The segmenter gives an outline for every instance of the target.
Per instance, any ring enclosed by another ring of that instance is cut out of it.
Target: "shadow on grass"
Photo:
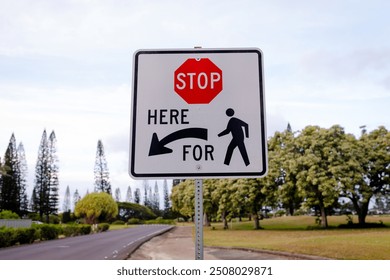
[[[224,231],[228,230],[229,231],[234,230],[232,231],[250,230],[280,231],[319,231],[324,230],[328,231],[328,230],[351,229],[361,229],[390,228],[388,225],[381,223],[367,223],[363,224],[353,223],[347,223],[349,224],[331,225],[327,226],[329,227],[324,228],[319,225],[301,226],[290,227],[288,226],[262,226],[258,229],[254,229],[253,226],[249,226],[249,225],[232,228],[224,229],[220,226],[213,226],[209,227],[209,230],[216,231],[220,230]]]
[[[342,224],[338,226],[338,228],[345,229],[361,229],[378,228],[388,228],[388,226],[383,223],[367,223],[363,224],[353,223],[349,223],[347,224]]]
[[[361,225],[357,222],[357,216],[347,216],[347,220],[344,216],[329,216],[328,221],[328,228],[322,228],[318,218],[314,216],[287,216],[283,217],[276,217],[260,220],[260,231],[309,231],[316,230],[317,231],[326,230],[371,229],[369,228],[378,229],[390,229],[390,216],[370,216],[368,221],[365,224]],[[228,224],[229,230],[237,231],[244,230],[254,230],[254,222],[249,220],[238,221],[237,219],[231,219]],[[213,222],[211,227],[205,227],[209,230],[223,230],[223,224],[220,222]],[[355,218],[355,224],[353,221]]]

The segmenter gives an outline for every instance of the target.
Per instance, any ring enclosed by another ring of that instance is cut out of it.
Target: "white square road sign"
[[[262,52],[256,48],[246,49],[199,49],[161,50],[140,50],[134,53],[133,70],[133,82],[130,139],[130,152],[129,173],[134,178],[184,178],[263,177],[267,171],[267,143],[265,117],[265,105],[263,87],[263,61]]]

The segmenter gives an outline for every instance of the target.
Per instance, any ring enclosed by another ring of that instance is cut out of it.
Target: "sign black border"
[[[198,48],[194,49],[176,49],[146,50],[139,50],[134,53],[133,70],[132,100],[130,121],[131,125],[129,173],[134,179],[146,179],[150,178],[173,179],[222,178],[251,178],[262,177],[266,175],[268,171],[267,140],[265,117],[265,104],[263,74],[263,58],[262,51],[257,48],[231,49],[207,49]],[[262,165],[265,169],[258,172],[212,172],[204,173],[200,172],[192,173],[166,173],[135,173],[135,143],[137,111],[137,96],[139,56],[142,55],[165,54],[194,54],[196,53],[208,53],[212,54],[219,53],[256,53],[258,56],[259,75],[260,111],[260,119],[262,140],[261,138]]]

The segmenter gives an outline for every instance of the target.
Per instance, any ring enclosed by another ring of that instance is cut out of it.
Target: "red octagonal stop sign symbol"
[[[222,70],[217,67],[210,59],[206,58],[199,59],[191,58],[185,61],[174,73],[174,91],[184,99],[189,104],[209,104],[222,90]]]

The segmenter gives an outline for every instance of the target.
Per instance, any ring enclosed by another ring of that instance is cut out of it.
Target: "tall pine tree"
[[[165,213],[169,212],[170,208],[170,204],[169,193],[168,186],[166,178],[163,182],[163,193],[164,203],[163,208]]]
[[[143,199],[143,205],[149,207],[150,205],[148,191],[149,193],[149,187],[150,189],[149,182],[147,180],[143,180],[143,192],[144,190]]]
[[[68,185],[65,192],[62,210],[64,211],[62,212],[66,212],[71,211],[71,205],[70,190],[69,185]]]
[[[9,144],[5,153],[4,160],[4,166],[6,166],[7,170],[6,174],[2,176],[2,183],[0,197],[0,210],[9,210],[18,214],[19,215],[21,214],[20,205],[20,189],[18,184],[19,170],[18,154],[17,153],[16,142],[14,134],[12,134]]]
[[[137,189],[134,191],[134,203],[139,204],[141,203],[141,190],[139,188],[135,188]]]
[[[148,197],[148,207],[152,209],[153,209],[153,194],[151,185],[148,185],[148,189],[147,193]]]
[[[94,171],[94,177],[95,181],[94,185],[95,189],[95,192],[105,192],[109,194],[112,194],[111,189],[111,185],[109,181],[109,173],[106,159],[105,157],[104,148],[101,140],[98,140],[96,156]]]
[[[28,199],[26,191],[27,189],[27,164],[24,147],[22,143],[21,142],[18,146],[17,150],[18,158],[18,171],[17,182],[19,186],[20,198],[20,211],[22,215],[24,215],[28,213]]]
[[[46,130],[44,130],[39,147],[35,173],[35,187],[34,185],[35,196],[33,199],[34,210],[39,213],[41,219],[46,215],[46,221],[49,222],[49,215],[52,214],[57,213],[58,209],[58,159],[56,153],[56,139],[54,131],[51,134],[48,140]]]
[[[116,202],[120,202],[121,200],[121,194],[120,189],[119,187],[115,189],[115,200]]]
[[[0,158],[0,206],[1,204],[1,196],[2,182],[2,178],[6,173],[6,172],[1,160],[1,156]],[[1,212],[1,207],[0,210]]]
[[[1,189],[1,182],[2,176],[5,176],[7,172],[7,168],[8,169],[5,165],[3,165],[1,161],[1,156],[0,159],[0,191]]]
[[[77,189],[76,189],[73,195],[73,208],[75,208],[75,206],[78,202],[79,201],[81,200],[81,197]]]
[[[34,204],[38,202],[37,193],[36,194],[36,189],[34,186],[34,189],[33,189],[31,197],[29,201],[29,208],[28,206],[29,211],[34,212],[39,208]]]
[[[58,212],[59,196],[59,181],[58,174],[59,170],[56,143],[56,137],[54,131],[52,131],[49,137],[48,142],[48,161],[49,171],[48,175],[49,187],[49,208],[50,214]]]
[[[166,179],[164,179],[163,184],[163,217],[166,218],[172,218],[172,215],[171,206],[169,193],[168,184]]]
[[[159,188],[156,180],[155,183],[153,195],[153,201],[152,205],[153,209],[154,210],[158,211],[160,208],[160,201]]]
[[[133,202],[132,190],[130,186],[128,186],[126,197],[126,202]]]
[[[34,199],[33,203],[34,209],[39,215],[42,221],[44,215],[49,213],[49,192],[50,194],[49,185],[49,179],[47,175],[49,172],[48,159],[49,155],[48,148],[48,143],[46,130],[44,130],[41,139],[38,151],[38,155],[35,170],[35,179],[34,184],[35,182],[34,190],[35,194],[33,198]]]

